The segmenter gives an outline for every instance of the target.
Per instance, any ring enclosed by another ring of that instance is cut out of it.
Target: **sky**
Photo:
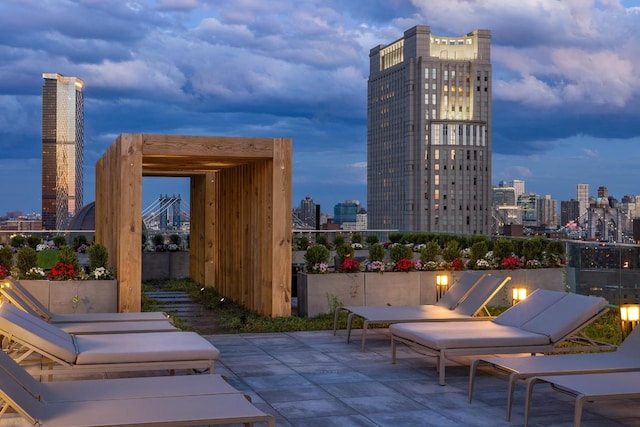
[[[525,180],[525,190],[565,201],[576,197],[576,183],[590,184],[590,196],[602,185],[617,199],[640,192],[640,0],[233,0],[0,0],[0,216],[8,211],[41,212],[41,111],[42,73],[57,73],[84,79],[84,202],[95,200],[95,163],[120,133],[142,133],[293,138],[292,207],[309,195],[325,213],[332,213],[335,203],[357,199],[366,207],[367,80],[369,72],[369,50],[375,46],[394,42],[414,25],[428,25],[436,36],[460,36],[479,28],[491,30],[493,77],[493,182]],[[161,195],[179,195],[188,202],[189,180],[182,178],[144,178],[143,206],[148,206]]]

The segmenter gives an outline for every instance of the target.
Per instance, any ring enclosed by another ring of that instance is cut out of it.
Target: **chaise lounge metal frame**
[[[336,308],[334,316],[334,335],[336,334],[339,316],[342,311],[349,312],[347,319],[347,343],[350,343],[353,319],[355,316],[363,319],[361,342],[361,350],[365,350],[367,332],[370,326],[396,323],[421,322],[462,321],[487,320],[491,318],[486,305],[511,278],[490,275],[477,271],[466,271],[435,304],[419,305],[384,306],[348,306]],[[485,316],[477,317],[483,311]]]
[[[0,305],[0,334],[3,338],[3,350],[18,362],[24,364],[33,363],[34,374],[48,374],[46,375],[98,372],[134,371],[163,369],[173,371],[177,369],[206,370],[213,372],[215,360],[219,358],[220,352],[213,344],[194,332],[163,332],[79,335],[69,334],[42,320],[33,316],[25,320],[24,316],[16,315],[15,307],[3,301]]]
[[[40,383],[4,353],[0,352],[0,397],[2,401],[0,417],[7,416],[8,409],[12,409],[32,425],[73,427],[106,426],[181,426],[242,423],[249,425],[264,423],[271,427],[275,427],[275,417],[260,410],[252,404],[247,396],[227,383],[218,375],[157,376],[153,377],[107,379]]]
[[[455,357],[498,354],[531,353],[552,353],[558,351],[558,345],[563,342],[573,340],[582,329],[608,311],[608,302],[602,298],[538,289],[527,298],[493,319],[486,322],[466,322],[462,329],[459,322],[417,323],[408,323],[394,324],[390,326],[392,363],[396,363],[397,343],[403,343],[422,354],[436,357],[436,364],[439,374],[439,383],[445,386],[445,372],[447,360]],[[579,349],[592,348],[597,344],[591,343]]]

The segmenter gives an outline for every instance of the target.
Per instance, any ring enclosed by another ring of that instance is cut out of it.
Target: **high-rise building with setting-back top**
[[[368,180],[367,203],[370,229],[391,229],[466,234],[491,234],[491,89],[490,30],[476,30],[460,37],[445,37],[432,34],[429,26],[416,26],[406,31],[403,37],[387,45],[378,46],[370,50],[370,73],[368,83]]]

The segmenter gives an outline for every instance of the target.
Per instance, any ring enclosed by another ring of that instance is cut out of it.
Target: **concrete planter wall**
[[[417,272],[355,273],[310,274],[299,272],[297,277],[298,295],[298,311],[300,315],[312,317],[329,312],[338,303],[346,306],[435,304],[435,284],[437,275],[446,273],[452,283],[465,272],[461,271],[415,271]],[[485,273],[513,278],[490,302],[490,306],[511,306],[511,289],[515,286],[526,286],[530,292],[538,288],[561,291],[566,290],[564,267],[551,269],[489,270]]]
[[[331,306],[335,303],[339,303],[343,305],[350,305],[361,306],[365,305],[364,281],[365,273],[314,274],[298,273],[298,278],[297,282],[298,290],[298,313],[303,316],[314,317],[320,314],[329,312]]]
[[[82,280],[60,281],[38,280],[21,280],[20,283],[46,307],[52,312],[58,314],[87,313],[117,312],[117,280]]]
[[[188,251],[179,251],[175,252],[142,252],[142,281],[158,279],[177,279],[190,277],[189,265],[190,260]]]

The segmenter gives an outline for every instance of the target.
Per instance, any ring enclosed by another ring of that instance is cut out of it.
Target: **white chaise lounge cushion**
[[[105,334],[75,336],[75,340],[78,350],[76,365],[106,364],[113,363],[152,362],[180,360],[184,361],[191,360],[217,360],[220,355],[220,351],[204,338],[194,332],[187,332],[169,333],[159,332],[157,333]]]
[[[550,337],[550,341],[555,343],[575,330],[579,325],[583,324],[605,308],[608,304],[604,298],[598,298],[575,294],[566,294],[565,297],[560,299],[552,304],[532,319],[528,321],[520,327],[524,330],[544,334]]]
[[[389,325],[394,336],[410,340],[420,345],[436,350],[462,348],[513,347],[550,344],[549,339],[546,335],[522,330],[514,327],[497,324],[491,321],[481,322],[454,322],[432,323],[405,323]]]
[[[542,289],[538,289],[529,296],[523,301],[513,306],[498,316],[493,321],[498,324],[516,327],[520,327],[535,317],[545,308],[550,306],[566,296],[566,293],[549,291]]]

